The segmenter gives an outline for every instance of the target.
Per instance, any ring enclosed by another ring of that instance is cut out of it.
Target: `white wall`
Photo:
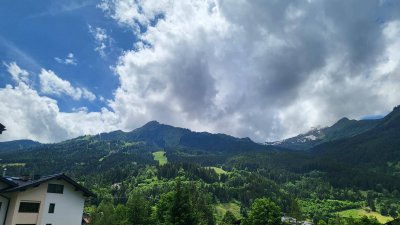
[[[49,224],[56,225],[81,225],[84,203],[85,198],[81,191],[75,191],[75,187],[68,183],[62,180],[52,180],[45,184],[47,188],[48,183],[56,184],[60,184],[64,185],[64,194],[47,193],[44,203],[44,209],[41,214],[41,218],[39,219],[38,224],[43,225]],[[54,213],[48,213],[50,203],[55,203]]]
[[[33,187],[29,188],[25,191],[19,192],[13,192],[10,196],[11,200],[6,222],[6,225],[25,224],[36,224],[38,220],[40,214],[43,210],[44,206],[43,205],[47,190],[47,185],[42,184],[37,187]],[[40,202],[39,213],[18,213],[20,202],[25,201]]]
[[[1,207],[0,210],[0,224],[3,225],[5,224],[3,224],[5,220],[5,216],[9,202],[8,199],[2,196],[0,196]],[[8,185],[0,181],[0,189],[4,189],[4,188],[8,187]]]
[[[1,207],[0,212],[0,224],[3,225],[4,225],[6,213],[9,202],[9,200],[7,198],[0,196]]]
[[[19,192],[14,192],[9,195],[11,200],[9,204],[10,205],[5,225],[26,224],[31,224],[44,225],[48,224],[57,225],[81,225],[85,197],[81,191],[75,191],[75,187],[63,180],[54,179],[41,184],[37,187],[33,187],[29,188],[25,191]],[[21,201],[31,201],[40,202],[40,206],[39,213],[19,213],[18,211],[19,205]],[[47,189],[48,183],[64,185],[64,194],[47,193]],[[55,209],[53,214],[48,213],[50,203],[55,203]],[[0,212],[0,219],[2,214],[3,206]],[[4,224],[1,219],[0,224]],[[0,201],[2,201],[1,197]]]

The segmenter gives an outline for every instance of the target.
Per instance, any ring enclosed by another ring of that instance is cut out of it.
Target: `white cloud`
[[[145,27],[151,24],[155,17],[163,14],[171,5],[176,4],[170,0],[145,0],[147,1],[125,0],[122,1],[118,0],[104,0],[96,6],[103,10],[107,14],[121,24],[134,28],[134,32],[140,34],[140,28],[139,24]]]
[[[54,57],[54,58],[58,63],[68,65],[77,65],[77,59],[75,58],[73,53],[69,53],[65,59],[60,58],[58,57]]]
[[[28,71],[22,69],[15,63],[17,62],[12,62],[8,64],[7,63],[3,63],[7,68],[7,70],[12,77],[12,79],[18,83],[21,82],[28,83],[29,79],[29,75]]]
[[[121,85],[115,92],[115,99],[109,104],[123,120],[124,129],[130,129],[136,127],[146,120],[155,119],[168,123],[194,129],[228,133],[240,136],[250,136],[259,141],[283,138],[302,132],[319,125],[328,125],[344,116],[359,118],[365,115],[390,111],[393,106],[400,103],[400,96],[389,90],[399,90],[398,71],[395,55],[399,48],[390,43],[389,38],[394,36],[394,25],[383,26],[377,22],[375,12],[379,6],[374,1],[358,5],[357,18],[347,10],[356,7],[351,2],[320,2],[248,1],[156,1],[140,1],[104,0],[99,7],[120,24],[131,27],[141,40],[134,49],[123,54],[115,70],[119,76]],[[375,68],[384,66],[391,62],[392,75],[379,73]],[[146,27],[145,32],[140,33],[140,27]],[[393,58],[389,61],[381,61],[385,58]]]
[[[69,139],[84,134],[96,134],[100,131],[109,131],[117,129],[118,120],[112,112],[104,108],[99,112],[88,112],[84,110],[80,110],[70,113],[61,112],[57,104],[57,101],[48,97],[41,96],[35,90],[23,83],[19,83],[15,88],[8,84],[5,88],[0,88],[0,102],[2,102],[2,107],[0,107],[0,118],[2,118],[2,123],[7,127],[7,131],[0,136],[0,140],[30,139],[45,142],[54,142]]]
[[[96,99],[96,96],[91,92],[84,88],[73,87],[70,82],[62,79],[56,75],[53,71],[49,70],[42,69],[40,74],[39,75],[40,82],[41,88],[41,92],[47,94],[62,95],[66,95],[71,97],[75,100],[79,100],[82,98],[92,101]]]
[[[96,44],[96,46],[94,50],[99,53],[101,57],[105,58],[107,54],[106,51],[109,46],[110,47],[112,39],[107,34],[106,30],[102,28],[98,27],[93,27],[90,25],[88,26],[89,30],[89,31],[93,36],[95,40]]]
[[[23,83],[14,88],[10,86],[0,90],[0,102],[6,102],[0,114],[3,118],[10,117],[9,128],[0,138],[9,139],[19,137],[50,141],[66,139],[75,135],[120,129],[129,130],[155,119],[161,122],[201,131],[222,132],[239,136],[249,136],[257,141],[274,140],[294,135],[320,125],[329,125],[341,117],[360,118],[365,115],[382,114],[389,111],[400,102],[400,62],[399,48],[400,22],[397,17],[385,17],[385,22],[378,22],[376,18],[396,11],[375,1],[366,1],[362,4],[346,1],[337,2],[323,1],[294,2],[280,1],[202,1],[104,0],[98,7],[124,27],[129,27],[139,38],[132,50],[124,52],[115,66],[115,73],[119,76],[120,86],[115,90],[114,98],[106,101],[110,110],[103,109],[99,112],[88,112],[87,108],[79,108],[71,113],[60,112],[55,100],[42,96]],[[59,77],[52,71],[43,69],[39,75],[43,94],[68,95],[75,99],[85,98],[92,99],[97,98],[90,91],[77,87]],[[88,26],[96,42],[96,49],[104,58],[111,39],[104,28]]]

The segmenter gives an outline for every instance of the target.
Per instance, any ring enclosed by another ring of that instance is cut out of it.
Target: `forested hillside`
[[[178,128],[152,121],[139,128],[129,132],[118,131],[91,136],[89,135],[54,144],[28,144],[19,148],[0,147],[1,166],[7,169],[7,175],[16,176],[27,174],[48,174],[65,172],[98,194],[96,199],[91,199],[86,210],[92,217],[94,224],[268,224],[281,224],[281,217],[312,221],[317,224],[378,224],[397,218],[400,211],[400,148],[400,115],[398,106],[394,111],[384,118],[373,122],[366,122],[342,120],[330,128],[329,139],[307,151],[300,151],[258,144],[247,138],[236,138],[228,135],[193,132],[187,129]],[[259,218],[265,210],[270,212],[267,217]],[[262,223],[254,222],[269,218],[269,222]],[[348,133],[336,139],[344,130]],[[370,216],[377,219],[370,219],[362,216]],[[0,146],[11,146],[4,143]]]
[[[351,120],[347,118],[342,118],[333,125],[329,127],[321,128],[315,128],[310,131],[300,135],[280,141],[267,143],[272,145],[295,150],[308,150],[314,147],[323,143],[343,139],[353,137],[357,135],[365,132],[377,126],[381,121],[381,119],[359,120]]]

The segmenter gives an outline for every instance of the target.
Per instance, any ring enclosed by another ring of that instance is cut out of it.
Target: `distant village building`
[[[287,224],[294,225],[314,225],[314,223],[307,221],[300,221],[295,218],[287,216],[283,216],[281,219],[282,222]]]
[[[91,218],[89,214],[84,213],[82,219],[82,224],[80,225],[86,225],[90,224],[91,220]]]
[[[35,176],[31,178],[27,176],[17,178],[15,177],[6,177],[0,176],[0,225],[81,225],[83,212],[84,203],[87,198],[94,195],[93,193],[76,182],[64,174],[57,174],[43,177]]]

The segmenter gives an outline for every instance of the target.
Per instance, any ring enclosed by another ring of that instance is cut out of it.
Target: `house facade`
[[[81,225],[84,203],[86,199],[94,194],[64,174],[57,174],[52,176],[40,177],[35,177],[33,180],[26,177],[19,178],[5,177],[0,177],[0,225]]]

